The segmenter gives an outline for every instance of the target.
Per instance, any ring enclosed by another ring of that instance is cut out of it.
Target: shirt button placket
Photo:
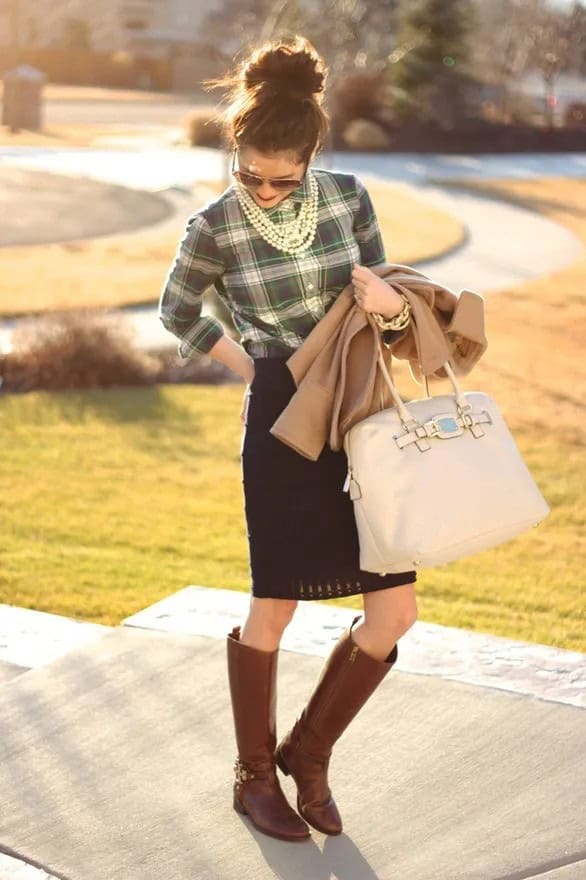
[[[317,302],[314,298],[317,293],[317,286],[314,282],[310,281],[305,284],[307,293],[312,300],[312,313],[315,319],[319,320],[324,314],[323,304],[321,302]]]

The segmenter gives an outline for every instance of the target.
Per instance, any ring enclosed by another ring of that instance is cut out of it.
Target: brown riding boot
[[[288,802],[281,788],[276,772],[274,753],[276,742],[276,696],[278,649],[271,652],[240,643],[240,626],[236,626],[227,637],[227,663],[238,755],[234,766],[236,777],[233,792],[233,807],[241,814],[248,815],[257,829],[273,837],[289,841],[306,840],[310,835],[310,829]]]
[[[396,644],[385,661],[380,661],[363,652],[351,637],[352,629],[361,616],[356,616],[348,629],[341,637],[326,660],[311,697],[290,731],[279,744],[275,753],[277,764],[286,775],[291,774],[298,788],[297,808],[300,814],[315,828],[325,834],[334,835],[342,832],[342,822],[328,784],[327,772],[333,745],[390,670],[399,655]]]

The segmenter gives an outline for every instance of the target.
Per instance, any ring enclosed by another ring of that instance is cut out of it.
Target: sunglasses
[[[231,173],[242,185],[248,188],[253,189],[259,188],[266,179],[274,189],[283,191],[294,190],[302,184],[305,177],[305,172],[301,179],[291,178],[264,178],[254,174],[234,169],[236,154],[234,150],[232,157]]]

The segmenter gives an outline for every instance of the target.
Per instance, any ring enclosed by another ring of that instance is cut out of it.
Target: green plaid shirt
[[[191,215],[161,292],[158,315],[165,328],[179,338],[178,353],[184,359],[209,352],[225,332],[222,323],[212,315],[202,315],[202,296],[212,285],[229,310],[235,327],[240,332],[240,343],[251,357],[285,354],[298,348],[340,293],[350,283],[353,264],[372,266],[386,262],[383,242],[370,196],[361,181],[353,174],[311,168],[318,184],[318,226],[312,246],[302,255],[290,255],[278,250],[264,240],[243,213],[234,188],[230,186],[219,198]],[[287,221],[295,218],[302,202],[310,196],[308,176],[298,188],[278,204],[266,210],[271,219]],[[385,331],[383,338],[386,342],[388,333],[400,335],[395,331]]]

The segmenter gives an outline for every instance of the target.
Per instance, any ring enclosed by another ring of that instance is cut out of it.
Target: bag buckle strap
[[[414,442],[420,451],[428,451],[431,447],[426,438],[450,439],[462,435],[467,428],[477,440],[485,434],[479,423],[493,424],[490,414],[485,410],[478,412],[473,412],[470,406],[465,409],[460,407],[458,416],[451,413],[441,413],[421,424],[419,424],[413,419],[403,425],[406,429],[404,433],[392,436],[400,450]]]
[[[414,427],[410,427],[402,434],[392,436],[400,450],[411,443],[415,443],[421,452],[427,451],[432,448],[427,439],[428,436],[432,436],[427,432],[425,425],[421,425],[415,422]]]
[[[484,430],[480,427],[480,423],[493,424],[490,414],[485,409],[479,412],[475,412],[470,409],[465,411],[459,408],[459,416],[457,420],[462,426],[469,429],[473,436],[477,439],[485,435]]]

